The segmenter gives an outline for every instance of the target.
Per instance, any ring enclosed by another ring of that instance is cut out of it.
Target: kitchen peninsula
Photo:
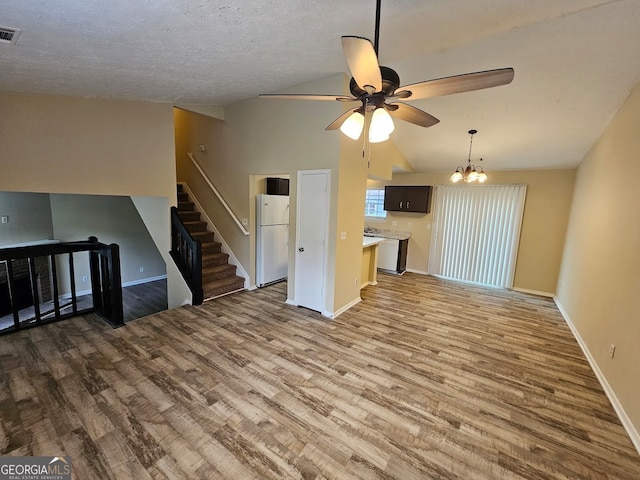
[[[384,238],[364,236],[363,239],[363,252],[362,256],[361,279],[360,289],[361,289],[369,285],[377,285],[377,279],[378,253],[378,245],[385,240]]]
[[[401,275],[405,272],[408,249],[409,238],[411,237],[411,232],[382,229],[366,225],[364,232],[365,237],[372,237],[381,239],[378,249],[378,258],[376,264],[377,268],[386,272],[394,274]]]

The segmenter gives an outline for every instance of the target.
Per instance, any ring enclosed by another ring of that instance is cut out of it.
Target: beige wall
[[[172,205],[176,200],[173,119],[172,105],[167,104],[78,98],[61,96],[0,94],[0,132],[1,136],[0,177],[0,191],[30,191],[28,192],[155,196],[167,197]],[[168,267],[170,306],[180,305],[184,299],[183,292],[173,287],[184,284],[176,269]],[[168,238],[170,234],[169,216],[165,215],[166,223],[162,228]],[[167,264],[171,262],[168,252],[160,250]]]
[[[61,96],[0,94],[0,131],[2,135],[2,155],[0,159],[0,190],[54,193],[85,193],[90,194],[171,196],[175,199],[174,147],[172,106],[165,104],[88,99]]]
[[[640,288],[640,216],[637,209],[640,204],[640,184],[635,173],[638,167],[640,111],[640,87],[635,90],[579,167],[559,282],[557,299],[577,330],[594,361],[618,399],[635,430],[636,447],[640,450],[640,306],[638,299]],[[609,358],[608,352],[611,344],[617,345],[614,358]]]
[[[488,172],[489,178],[488,184],[524,184],[528,187],[513,288],[549,294],[555,293],[572,196],[575,170],[540,170],[526,171]],[[411,231],[412,235],[409,244],[408,251],[407,268],[411,270],[426,273],[428,264],[431,233],[432,213],[426,215],[413,213],[389,212],[385,223],[370,222],[370,225],[394,230]],[[386,183],[401,185],[428,185],[449,184],[450,172],[442,173],[408,174],[395,174],[392,181]],[[384,182],[368,181],[370,186],[384,185]]]
[[[367,178],[367,161],[362,158],[360,146],[344,135],[340,134],[341,140],[341,148],[338,193],[338,202],[336,244],[337,243],[335,260],[336,266],[336,275],[334,289],[334,295],[336,310],[343,308],[360,299],[360,292],[362,265],[362,247],[364,224],[363,216]]]
[[[370,179],[387,180],[391,180],[393,175],[393,171],[406,172],[413,172],[413,167],[411,166],[392,140],[387,141],[370,145],[371,152],[365,152],[365,156],[369,162],[368,176]],[[346,141],[353,143],[347,136]],[[362,138],[357,143],[361,145]],[[362,154],[360,146],[360,154]]]

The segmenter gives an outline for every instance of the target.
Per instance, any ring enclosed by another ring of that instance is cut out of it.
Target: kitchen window
[[[365,206],[365,216],[369,218],[378,219],[386,219],[387,212],[384,209],[384,198],[385,192],[384,188],[366,189]]]

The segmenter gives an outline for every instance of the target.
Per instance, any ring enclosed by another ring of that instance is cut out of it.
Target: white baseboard
[[[122,283],[122,287],[126,287],[147,283],[167,279],[167,275],[166,274],[158,276],[146,278]]]
[[[430,274],[426,271],[425,271],[414,269],[407,268],[406,271],[407,272],[419,274],[424,275],[428,275]]]
[[[556,299],[555,298],[555,294],[547,292],[541,291],[514,287],[512,290],[517,292],[530,294],[540,296],[552,298]]]
[[[85,290],[81,291],[76,291],[76,297],[78,297],[92,294],[92,290]],[[62,299],[72,299],[72,295],[69,291],[68,293],[64,293],[60,295]]]
[[[598,365],[580,334],[556,296],[554,294],[553,298],[566,323],[567,323],[589,363],[597,378],[603,388],[622,424],[639,454],[640,454],[640,434],[629,418],[603,373],[600,369]]]
[[[208,216],[202,206],[198,201],[186,182],[178,182],[178,184],[182,185],[194,203],[196,209],[212,229],[216,238],[221,244],[221,251],[229,255],[228,263],[236,266],[238,276],[242,276],[245,280],[244,285],[245,288],[251,290],[256,288],[250,285],[250,276],[235,255],[216,227],[214,222]]]
[[[295,303],[292,299],[288,298],[287,298],[285,302],[285,304],[293,306],[298,306],[297,303]]]
[[[336,318],[341,314],[362,301],[361,297],[358,296],[358,297],[353,300],[333,313],[329,312],[322,312],[322,315],[326,317],[335,319]]]

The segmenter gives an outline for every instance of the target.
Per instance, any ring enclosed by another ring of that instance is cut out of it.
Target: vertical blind
[[[505,288],[512,287],[526,193],[526,185],[493,185],[489,186],[436,186],[433,227],[435,236],[430,248],[429,273],[449,278]]]

